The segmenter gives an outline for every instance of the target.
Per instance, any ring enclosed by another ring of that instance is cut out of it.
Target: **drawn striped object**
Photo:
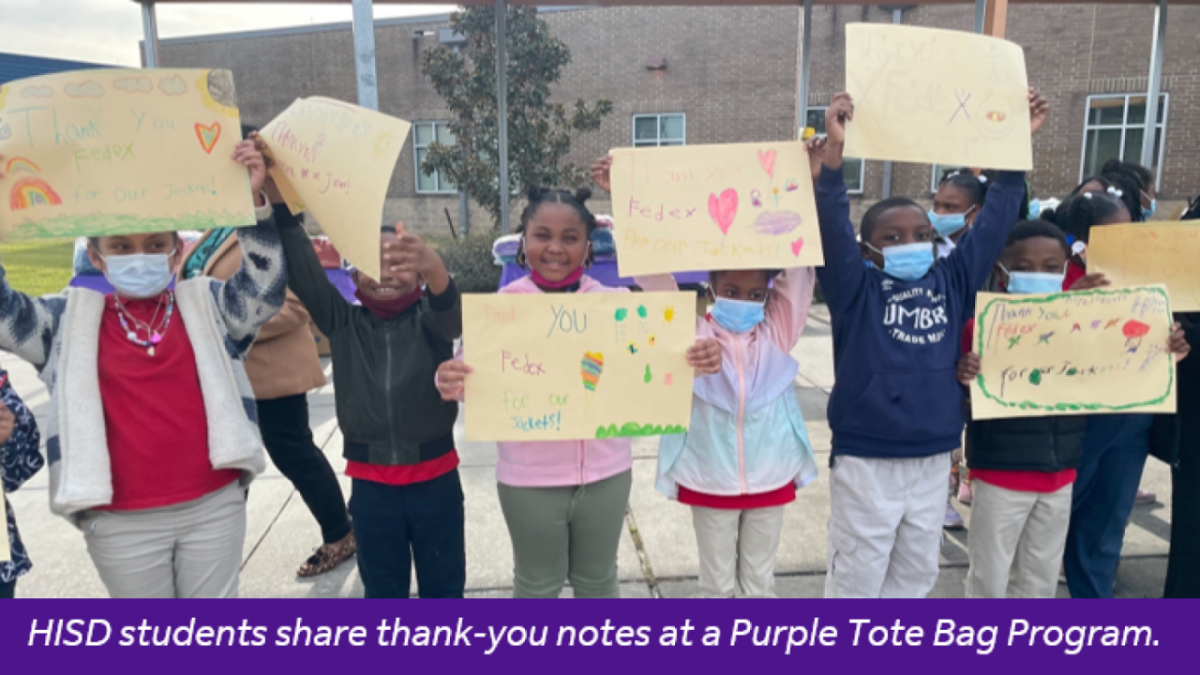
[[[595,392],[598,382],[603,370],[604,362],[604,358],[602,353],[594,352],[585,352],[581,364],[581,373],[583,385],[586,391]]]

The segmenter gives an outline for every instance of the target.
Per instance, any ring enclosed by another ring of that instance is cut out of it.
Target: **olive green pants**
[[[617,553],[631,488],[632,476],[629,470],[609,478],[585,485],[547,488],[521,487],[498,484],[498,494],[513,546],[514,568],[514,598],[557,598],[568,578],[576,598],[618,598]]]

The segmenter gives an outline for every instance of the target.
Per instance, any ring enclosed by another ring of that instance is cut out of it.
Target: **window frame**
[[[664,112],[660,113],[636,113],[631,116],[631,147],[638,148],[663,147],[681,147],[687,145],[687,114],[682,112]],[[663,117],[679,117],[682,122],[682,133],[678,144],[672,143],[664,146],[661,133]],[[653,144],[644,139],[639,143],[637,136],[637,123],[639,119],[654,118],[656,122],[656,137]]]
[[[421,145],[418,141],[418,128],[422,126],[433,126],[433,142],[439,142],[438,127],[447,128],[450,121],[444,120],[427,120],[412,123],[412,129],[414,168],[414,187],[417,195],[453,195],[458,193],[458,188],[446,189],[443,183],[448,183],[448,179],[443,179],[439,171],[435,171],[433,175],[437,188],[432,190],[422,189],[420,181],[423,174],[420,164],[419,151],[428,148],[430,143]]]
[[[861,195],[865,194],[865,179],[866,159],[861,158],[843,157],[843,167],[846,160],[854,160],[859,162],[858,188],[854,189],[847,185],[847,193],[853,195]],[[805,111],[805,121],[806,127],[808,122],[807,115],[814,112],[821,113],[827,110],[828,106],[808,106]],[[818,137],[825,137],[828,135],[822,132],[814,134]]]
[[[1140,157],[1128,159],[1124,157],[1126,136],[1127,131],[1132,128],[1144,128],[1144,124],[1131,126],[1128,120],[1131,97],[1146,97],[1148,102],[1149,92],[1120,94],[1090,94],[1086,97],[1084,109],[1084,120],[1080,151],[1079,180],[1081,181],[1088,175],[1085,174],[1088,150],[1088,135],[1091,130],[1121,130],[1120,151],[1120,160],[1140,162]],[[1093,101],[1104,99],[1123,99],[1123,116],[1121,124],[1091,124],[1090,119]],[[1166,130],[1169,112],[1170,92],[1160,92],[1160,106],[1162,121],[1154,123],[1156,135],[1161,134],[1156,165],[1153,169],[1156,184],[1161,185],[1164,160],[1166,151]]]

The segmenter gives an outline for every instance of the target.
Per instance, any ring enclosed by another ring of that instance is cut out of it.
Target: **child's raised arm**
[[[817,277],[821,280],[824,297],[831,311],[835,312],[847,306],[860,292],[867,279],[867,273],[850,217],[850,202],[843,175],[843,152],[845,140],[845,123],[853,119],[853,104],[849,94],[836,94],[826,113],[827,138],[823,144],[814,139],[809,142],[809,152],[816,151],[820,147],[824,154],[821,172],[816,184],[816,199],[825,266],[817,269]]]
[[[0,349],[11,352],[40,369],[47,363],[54,335],[57,331],[66,306],[66,295],[58,295],[32,298],[11,288],[6,281],[4,268],[0,264]],[[4,177],[4,156],[0,153],[0,180]]]
[[[796,345],[804,329],[812,302],[816,278],[815,270],[810,267],[788,269],[775,278],[771,296],[765,307],[765,324],[771,340],[785,352],[790,352]]]
[[[249,173],[251,188],[255,201],[257,225],[241,229],[237,235],[242,251],[242,264],[237,273],[225,282],[213,281],[214,296],[230,337],[239,342],[248,350],[260,327],[276,314],[284,304],[286,285],[286,273],[283,253],[270,205],[262,196],[263,186],[268,173],[257,139],[248,139],[237,143],[233,159],[246,166]]]

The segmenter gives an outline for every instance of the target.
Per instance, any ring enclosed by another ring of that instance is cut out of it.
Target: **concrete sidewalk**
[[[823,475],[787,508],[779,555],[777,591],[781,597],[820,597],[823,592],[829,500],[826,470],[830,448],[830,432],[825,420],[825,407],[833,380],[832,351],[827,314],[818,306],[794,354],[802,365],[796,388]],[[319,530],[289,482],[273,467],[251,487],[241,590],[242,597],[362,597],[363,590],[353,561],[312,581],[296,579],[295,571],[319,541]],[[634,440],[634,483],[618,560],[624,597],[688,597],[696,594],[698,561],[689,508],[668,500],[653,489],[657,439]],[[48,472],[44,470],[22,490],[9,496],[36,569],[17,584],[19,597],[105,597],[105,591],[89,559],[81,532],[48,511]],[[467,585],[471,597],[508,597],[511,593],[511,546],[496,494],[494,475],[496,452],[495,444],[465,442],[461,420],[456,430],[462,463],[460,470],[466,496]],[[1123,597],[1159,597],[1163,589],[1170,528],[1170,474],[1164,464],[1150,459],[1142,486],[1158,493],[1163,503],[1135,509],[1127,533],[1116,593]],[[313,431],[339,476],[345,468],[334,411],[333,384],[309,395]],[[947,534],[942,549],[942,572],[933,597],[963,597],[968,530]],[[3,359],[16,389],[43,422],[46,418],[49,396],[33,369],[10,354]],[[350,480],[342,477],[343,492],[349,497]],[[968,520],[970,509],[954,503]]]

